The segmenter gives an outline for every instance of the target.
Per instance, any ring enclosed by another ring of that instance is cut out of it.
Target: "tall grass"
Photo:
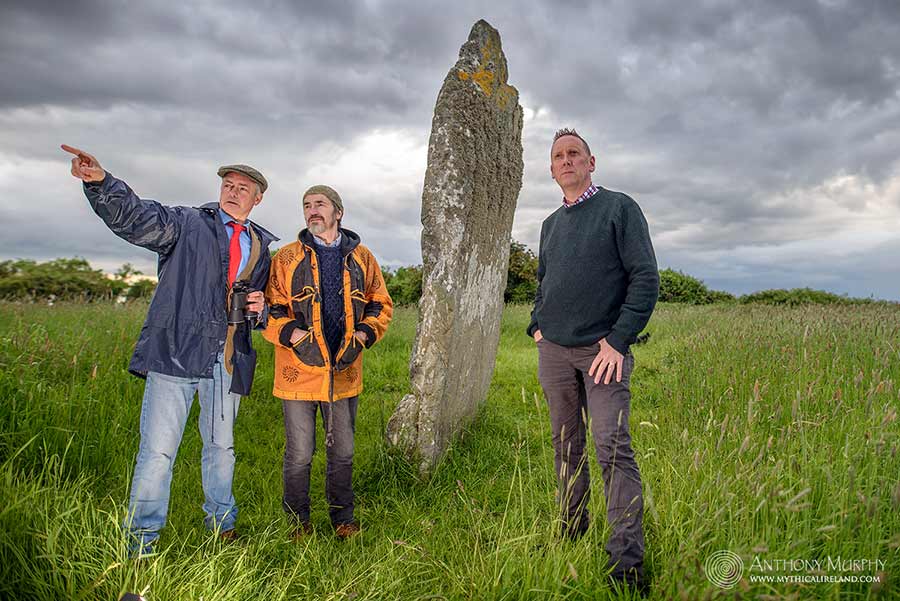
[[[169,521],[161,540],[161,555],[139,563],[127,559],[119,531],[136,450],[142,383],[124,371],[146,306],[79,305],[35,306],[2,304],[0,318],[0,599],[111,599],[130,589],[155,599],[571,599],[630,598],[605,583],[603,544],[608,533],[599,478],[595,480],[590,513],[598,517],[584,538],[575,543],[558,540],[548,414],[536,376],[536,350],[524,332],[529,309],[510,306],[505,312],[494,380],[485,406],[433,474],[426,478],[384,448],[384,423],[408,386],[408,359],[415,328],[415,310],[399,310],[386,339],[367,353],[356,440],[355,485],[362,536],[342,544],[332,537],[323,492],[324,452],[317,453],[313,469],[313,522],[317,533],[302,543],[289,543],[290,525],[280,509],[283,432],[280,403],[270,396],[272,349],[260,339],[260,368],[252,396],[242,402],[236,433],[240,545],[222,545],[202,527],[198,407],[194,408],[175,467]],[[655,599],[748,598],[845,599],[898,598],[895,579],[900,577],[900,429],[897,422],[900,375],[900,311],[891,307],[660,306],[651,322],[649,343],[636,348],[632,430],[644,481],[647,564]],[[733,550],[750,566],[753,559],[880,558],[888,583],[756,583],[745,577],[732,591],[719,588],[707,579],[702,565],[711,552]]]

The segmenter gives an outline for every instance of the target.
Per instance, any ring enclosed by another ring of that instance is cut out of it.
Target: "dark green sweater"
[[[538,273],[538,288],[528,334],[532,336],[536,328],[550,341],[568,347],[593,345],[605,337],[612,347],[624,354],[648,322],[658,297],[659,283],[657,264],[646,221],[637,203],[627,195],[600,188],[597,194],[579,204],[569,207],[561,206],[543,222],[540,241]]]

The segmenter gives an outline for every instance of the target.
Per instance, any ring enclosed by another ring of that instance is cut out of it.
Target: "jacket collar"
[[[342,236],[341,243],[341,254],[344,258],[351,253],[360,243],[360,236],[356,233],[350,230],[341,227],[339,230]],[[313,234],[306,227],[298,233],[298,238],[302,243],[311,248],[316,248]]]
[[[255,222],[248,219],[248,224],[249,222],[262,240],[264,246],[266,246],[272,242],[280,240],[279,238]],[[195,208],[211,215],[218,217],[219,202],[210,202]]]

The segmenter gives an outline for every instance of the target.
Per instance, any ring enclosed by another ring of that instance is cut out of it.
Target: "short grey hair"
[[[572,136],[578,138],[583,144],[588,155],[591,156],[591,151],[589,146],[585,139],[573,128],[561,128],[555,132],[551,146],[560,138],[566,136]]]

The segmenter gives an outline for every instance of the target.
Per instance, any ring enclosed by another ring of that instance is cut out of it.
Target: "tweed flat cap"
[[[217,172],[218,176],[223,177],[230,172],[240,173],[248,177],[259,184],[261,193],[265,192],[268,186],[267,180],[265,178],[259,171],[252,167],[242,164],[234,164],[220,167]]]
[[[341,197],[334,189],[326,185],[315,185],[311,187],[303,194],[302,199],[304,199],[308,196],[314,194],[321,194],[327,197],[332,202],[336,209],[343,213],[344,209]]]

